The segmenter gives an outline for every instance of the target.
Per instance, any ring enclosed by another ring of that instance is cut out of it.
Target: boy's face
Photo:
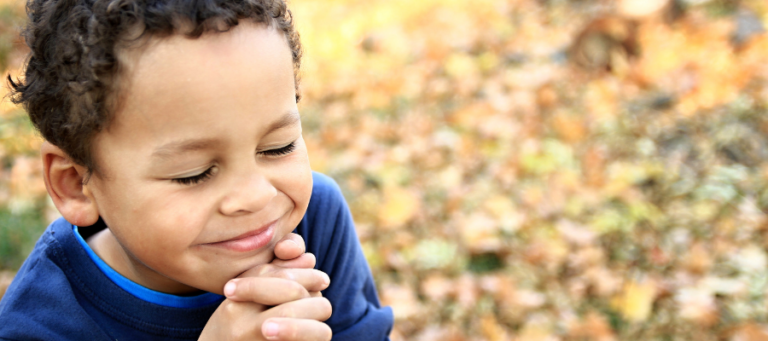
[[[272,261],[274,244],[295,228],[305,213],[311,193],[312,180],[296,104],[291,52],[283,35],[272,28],[243,22],[228,32],[204,35],[196,40],[177,35],[151,40],[146,47],[121,52],[122,71],[119,110],[109,127],[97,135],[94,141],[94,153],[101,170],[85,186],[96,203],[99,213],[111,230],[93,247],[116,270],[131,279],[152,289],[170,293],[184,293],[199,289],[220,293],[226,281],[255,266]]]

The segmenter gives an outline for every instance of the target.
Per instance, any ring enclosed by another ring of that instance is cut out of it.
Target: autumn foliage
[[[293,0],[291,4],[305,47],[300,108],[313,169],[333,176],[340,184],[351,207],[361,241],[384,303],[393,307],[396,320],[392,340],[735,340],[768,340],[768,115],[768,2],[761,0],[625,0],[621,1],[509,0]],[[40,142],[20,109],[5,101],[0,106],[0,266],[13,270],[28,251],[35,236],[55,214],[45,199],[36,151]],[[23,18],[23,5],[17,0],[0,0],[0,69],[17,76],[26,51],[15,30]],[[11,276],[0,272],[0,296]]]

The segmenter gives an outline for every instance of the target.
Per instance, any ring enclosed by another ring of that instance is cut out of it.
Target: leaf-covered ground
[[[313,169],[332,175],[340,184],[353,211],[361,241],[385,304],[394,307],[396,322],[392,340],[768,340],[768,115],[768,4],[763,0],[627,0],[621,1],[509,0],[293,0],[291,6],[305,46],[300,107]],[[39,142],[21,110],[4,101],[0,106],[0,266],[11,270],[21,262],[35,236],[56,213],[45,200],[36,152]],[[0,0],[0,67],[15,75],[26,53],[13,28],[21,23],[23,7],[18,0]],[[11,276],[0,274],[0,294]]]

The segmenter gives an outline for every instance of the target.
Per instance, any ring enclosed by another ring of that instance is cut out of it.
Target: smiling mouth
[[[218,247],[238,252],[247,252],[259,249],[270,243],[274,235],[274,230],[278,220],[276,220],[257,230],[251,231],[231,239],[219,242],[204,244],[202,245]]]

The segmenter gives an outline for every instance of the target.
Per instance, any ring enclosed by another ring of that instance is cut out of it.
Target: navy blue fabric
[[[214,303],[221,303],[223,296],[216,294],[207,292],[196,296],[181,296],[163,293],[142,286],[125,277],[113,269],[97,255],[80,235],[77,226],[73,226],[76,238],[89,257],[106,276],[121,288],[134,296],[147,302],[158,304],[164,306],[183,308],[195,308],[205,306]]]
[[[94,263],[78,242],[71,224],[60,218],[50,225],[39,240],[0,302],[0,340],[195,340],[220,302],[196,308],[179,308],[163,306],[144,301],[130,294],[111,281]],[[393,325],[392,309],[380,305],[371,274],[360,247],[349,210],[337,185],[329,177],[313,172],[314,187],[308,210],[296,231],[306,240],[308,251],[316,255],[318,261],[316,267],[330,276],[332,285],[322,293],[332,302],[333,315],[327,322],[334,332],[333,340],[386,340]]]

